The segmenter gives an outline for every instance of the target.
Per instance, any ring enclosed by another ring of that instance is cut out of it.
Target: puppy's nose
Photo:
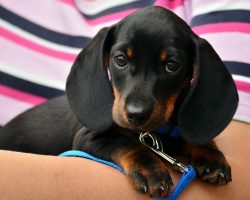
[[[127,118],[130,123],[134,125],[143,125],[149,118],[152,112],[152,106],[150,105],[141,105],[131,104],[127,104],[126,106],[126,110]]]

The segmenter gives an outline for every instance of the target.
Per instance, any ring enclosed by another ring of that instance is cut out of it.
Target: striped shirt
[[[145,6],[157,5],[170,9],[186,21],[192,27],[193,31],[210,42],[222,59],[232,74],[238,90],[240,99],[239,105],[236,113],[233,119],[250,122],[250,4],[250,0],[209,0],[148,0],[144,1],[126,0],[114,0],[110,1],[92,0],[45,0],[41,1],[29,0],[22,1],[10,0],[0,0],[0,50],[0,125],[4,125],[10,120],[22,112],[46,101],[51,98],[64,94],[66,78],[74,60],[79,52],[102,27],[109,26],[117,22],[125,16]]]

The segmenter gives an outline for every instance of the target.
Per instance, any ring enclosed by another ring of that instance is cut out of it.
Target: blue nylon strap
[[[121,167],[114,163],[104,160],[97,158],[85,152],[77,150],[69,150],[71,151],[67,151],[59,155],[59,156],[70,157],[80,157],[89,159],[95,161],[108,165],[118,170],[122,173],[124,174],[125,173],[123,169]]]
[[[172,137],[179,137],[181,136],[181,132],[179,128],[173,126],[168,124],[166,124],[166,125],[156,130],[157,134],[159,135],[163,134],[167,134]]]
[[[188,165],[189,171],[184,173],[171,194],[170,195],[169,197],[165,198],[157,199],[160,200],[176,200],[179,196],[192,181],[196,176],[196,173],[194,168],[190,165]],[[59,155],[59,156],[70,157],[80,157],[89,159],[105,164],[110,166],[118,170],[122,173],[124,174],[125,173],[123,169],[121,167],[114,163],[104,160],[97,158],[85,152],[80,151],[76,150],[69,150],[71,151],[67,151]]]

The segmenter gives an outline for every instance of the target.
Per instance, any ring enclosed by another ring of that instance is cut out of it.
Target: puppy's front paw
[[[155,198],[159,198],[166,197],[169,193],[172,185],[172,181],[168,171],[166,163],[165,163],[156,155],[144,146],[140,145],[136,148],[129,148],[126,153],[120,154],[116,158],[116,162],[120,164],[120,165],[124,170],[132,185],[136,190],[144,194],[147,194]]]
[[[142,193],[148,193],[151,197],[158,198],[166,197],[169,193],[170,189],[173,184],[170,176],[168,171],[164,165],[165,164],[159,163],[150,163],[143,166],[137,166],[137,168],[135,164],[135,168],[131,168],[128,172],[128,176],[132,182],[136,189]]]
[[[194,155],[192,155],[192,158],[191,163],[196,169],[198,177],[202,180],[211,184],[218,185],[222,185],[226,184],[231,181],[232,181],[231,173],[231,169],[224,156],[219,150],[210,150],[203,154],[201,152]]]

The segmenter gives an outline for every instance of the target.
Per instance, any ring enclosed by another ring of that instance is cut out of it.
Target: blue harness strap
[[[181,178],[172,192],[169,197],[158,199],[161,200],[176,200],[179,196],[192,181],[196,176],[196,173],[194,168],[190,165],[188,165],[189,170],[188,172],[184,172]],[[114,163],[104,160],[97,158],[85,152],[80,151],[76,150],[69,150],[71,151],[67,151],[59,155],[60,156],[76,157],[80,157],[90,159],[110,166],[118,170],[122,173],[124,174],[125,173],[123,169],[121,167]]]
[[[123,169],[121,167],[114,163],[104,160],[97,158],[85,152],[77,150],[71,150],[67,151],[59,155],[59,156],[70,157],[80,157],[85,158],[105,164],[110,166],[116,169],[122,173],[124,174],[125,173]]]

